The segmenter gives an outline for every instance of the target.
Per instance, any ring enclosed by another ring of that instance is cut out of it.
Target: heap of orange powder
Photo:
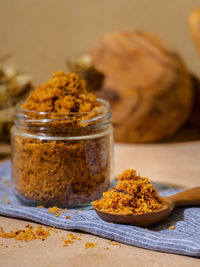
[[[136,174],[136,171],[132,169],[129,169],[124,171],[121,175],[118,176],[118,183],[116,187],[108,191],[103,193],[103,199],[97,200],[92,203],[95,208],[105,212],[128,215],[149,213],[158,210],[162,208],[162,203],[160,198],[157,192],[147,178],[143,178]]]
[[[24,103],[21,104],[21,108],[28,110],[39,112],[51,113],[51,117],[53,117],[52,113],[61,115],[62,114],[66,116],[73,113],[77,113],[84,114],[84,118],[85,120],[85,114],[89,112],[95,111],[99,109],[99,104],[96,99],[95,95],[87,91],[86,86],[84,80],[80,79],[75,73],[65,73],[61,71],[54,71],[53,75],[49,81],[42,85],[37,87],[29,96]],[[84,119],[81,116],[80,120]],[[34,116],[34,113],[30,115]],[[92,114],[93,116],[96,114]]]

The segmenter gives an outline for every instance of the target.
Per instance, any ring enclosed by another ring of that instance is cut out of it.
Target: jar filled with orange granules
[[[97,99],[94,94],[87,92],[84,82],[78,78],[77,74],[71,73],[67,73],[56,71],[47,83],[36,88],[23,103],[19,103],[16,109],[15,124],[11,130],[12,156],[12,174],[15,192],[19,199],[26,204],[31,205],[36,205],[69,207],[73,206],[86,205],[90,202],[101,197],[103,192],[108,188],[112,171],[113,130],[110,123],[111,117],[110,105],[105,101],[101,99]]]

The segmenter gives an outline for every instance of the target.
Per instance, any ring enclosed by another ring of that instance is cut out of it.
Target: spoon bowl
[[[151,226],[161,221],[167,217],[173,210],[175,207],[182,206],[200,206],[200,187],[196,187],[198,188],[189,189],[179,193],[166,197],[161,197],[162,205],[162,209],[150,213],[138,214],[129,215],[117,214],[102,211],[94,207],[94,209],[99,217],[105,221],[107,222],[111,222],[115,223],[132,225],[142,227],[146,227]]]

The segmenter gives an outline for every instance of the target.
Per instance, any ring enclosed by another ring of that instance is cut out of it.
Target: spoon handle
[[[184,191],[167,197],[172,203],[173,201],[174,206],[200,206],[200,187],[196,187],[196,188],[189,189]]]

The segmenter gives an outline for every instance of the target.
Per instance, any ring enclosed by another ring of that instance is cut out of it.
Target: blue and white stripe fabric
[[[10,161],[0,165],[0,177],[2,178],[0,182],[0,215],[31,220],[36,222],[55,227],[68,230],[79,230],[106,238],[126,244],[153,250],[200,257],[200,207],[182,208],[176,208],[168,218],[162,222],[148,229],[125,225],[107,223],[100,219],[92,209],[88,210],[79,210],[71,209],[57,217],[53,214],[48,212],[46,208],[42,208],[30,207],[22,205],[13,193],[12,186],[9,188],[5,182],[6,180],[11,184],[11,168]],[[178,192],[179,189],[160,184],[155,184],[156,189],[158,190],[160,195],[165,196]],[[168,229],[171,225],[175,226],[174,230]],[[65,219],[67,215],[71,215],[69,219]],[[7,204],[8,200],[11,201],[9,205]]]

